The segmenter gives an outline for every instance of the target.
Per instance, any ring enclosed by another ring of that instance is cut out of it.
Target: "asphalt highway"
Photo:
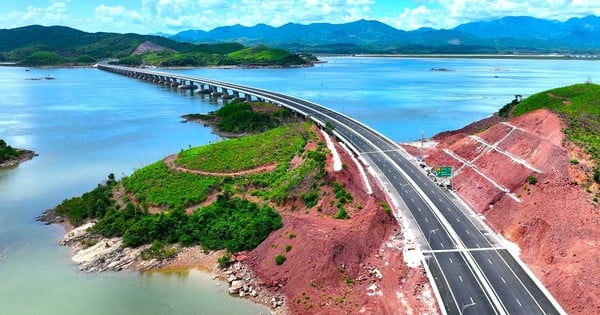
[[[547,292],[504,247],[477,227],[470,215],[466,215],[443,188],[438,187],[403,151],[398,145],[379,133],[351,118],[317,104],[280,93],[225,82],[140,69],[102,65],[102,69],[110,71],[118,70],[127,75],[133,72],[170,77],[217,86],[270,101],[306,116],[323,125],[327,122],[333,124],[335,133],[358,154],[368,159],[375,170],[391,185],[387,187],[401,197],[422,235],[421,249],[442,301],[442,307],[447,314],[564,314],[563,310],[553,301]]]

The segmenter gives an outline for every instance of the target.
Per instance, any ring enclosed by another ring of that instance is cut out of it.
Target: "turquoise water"
[[[268,311],[264,307],[226,295],[225,285],[218,286],[204,273],[197,271],[180,274],[143,273],[129,272],[94,274],[81,274],[70,260],[70,249],[56,245],[63,232],[59,226],[45,226],[33,220],[37,215],[66,198],[78,195],[91,189],[111,172],[120,177],[180,149],[219,141],[218,137],[198,124],[180,124],[180,114],[214,111],[219,106],[197,95],[184,94],[165,88],[93,69],[32,69],[0,67],[0,136],[13,146],[34,149],[40,156],[13,169],[0,170],[0,314],[255,314]],[[328,63],[309,68],[287,69],[205,69],[171,70],[285,92],[329,106],[358,119],[397,141],[416,139],[422,130],[428,136],[443,130],[458,128],[474,120],[488,116],[518,94],[526,95],[559,86],[583,82],[600,71],[600,63],[583,61],[450,59],[347,58],[328,58]],[[52,75],[56,80],[31,81],[26,78]],[[448,68],[447,72],[430,71],[431,68]]]

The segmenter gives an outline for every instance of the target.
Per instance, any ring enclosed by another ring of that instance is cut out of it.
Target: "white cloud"
[[[572,17],[581,17],[589,15],[600,15],[600,7],[596,0],[439,0],[431,1],[423,0],[418,2],[423,4],[416,8],[406,8],[400,15],[393,17],[385,17],[380,20],[401,29],[410,30],[422,27],[429,27],[441,29],[452,28],[460,24],[474,21],[495,19],[507,16],[527,16],[564,21]]]
[[[361,19],[377,19],[400,29],[410,30],[422,27],[451,28],[463,23],[480,20],[488,20],[505,16],[526,15],[542,18],[564,20],[574,16],[579,17],[592,14],[600,15],[600,7],[597,0],[411,0],[416,6],[406,7],[399,13],[373,17],[374,8],[379,0],[279,0],[275,1],[255,0],[139,0],[115,2],[111,1],[114,5],[94,4],[88,0],[82,0],[70,10],[71,0],[48,0],[45,5],[31,6],[15,11],[0,13],[0,27],[9,28],[32,24],[54,25],[58,24],[71,26],[87,31],[133,32],[140,33],[168,32],[173,33],[188,29],[196,29],[209,30],[220,26],[238,24],[252,26],[261,23],[278,26],[288,23],[308,24],[317,22],[340,23],[355,21]],[[402,7],[404,2],[396,0],[398,7]]]
[[[67,22],[67,15],[68,11],[67,6],[70,0],[53,0],[45,7],[28,6],[24,11],[13,11],[0,15],[0,20],[4,27],[17,27],[31,24],[52,25],[59,25]]]

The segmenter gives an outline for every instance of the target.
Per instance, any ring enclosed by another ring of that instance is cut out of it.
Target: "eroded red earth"
[[[600,314],[600,209],[593,199],[598,187],[589,181],[594,163],[585,152],[568,141],[562,132],[563,124],[558,116],[547,110],[539,110],[503,123],[496,118],[453,132],[447,132],[434,137],[438,143],[434,148],[426,149],[426,163],[431,166],[438,165],[452,165],[456,171],[453,181],[455,190],[474,210],[485,215],[487,222],[498,232],[521,248],[521,257],[569,314]],[[418,151],[415,147],[404,146],[410,153],[416,155]],[[530,175],[538,179],[536,184],[528,183]],[[485,125],[492,126],[487,130],[477,133]]]

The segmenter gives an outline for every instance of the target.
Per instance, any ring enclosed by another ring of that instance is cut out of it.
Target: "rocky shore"
[[[145,271],[175,268],[199,268],[214,275],[213,279],[227,282],[229,286],[229,294],[243,298],[247,298],[255,302],[272,307],[272,314],[289,314],[285,304],[285,299],[283,295],[271,292],[267,289],[272,286],[278,287],[278,283],[265,283],[260,281],[245,262],[246,255],[233,256],[234,261],[224,268],[220,268],[217,261],[218,257],[222,256],[225,251],[211,251],[203,250],[198,246],[184,248],[176,246],[178,253],[174,258],[161,260],[157,259],[142,260],[142,252],[152,245],[146,245],[135,248],[122,247],[122,238],[105,238],[88,231],[96,223],[92,221],[75,228],[70,225],[67,219],[56,214],[54,209],[49,209],[35,219],[46,224],[59,224],[65,228],[66,234],[59,241],[59,245],[70,247],[73,251],[72,259],[81,272],[94,273],[126,270],[139,271]]]

